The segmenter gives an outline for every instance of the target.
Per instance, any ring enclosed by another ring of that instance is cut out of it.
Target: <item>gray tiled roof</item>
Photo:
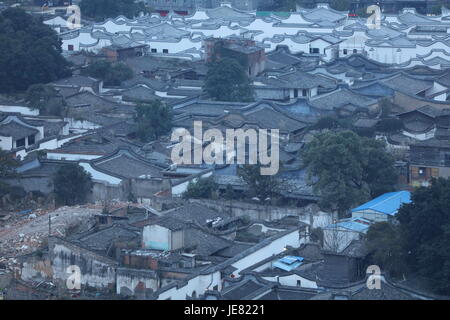
[[[127,241],[137,240],[140,236],[139,232],[128,227],[121,225],[113,225],[113,226],[97,231],[84,233],[76,236],[74,240],[82,244],[83,246],[95,251],[106,251],[110,248],[111,244],[115,241]]]
[[[354,105],[362,108],[366,108],[370,105],[377,103],[377,100],[370,98],[360,94],[356,93],[344,88],[340,88],[330,93],[320,95],[310,99],[309,104],[318,109],[327,110],[333,110],[340,107],[347,105]]]
[[[37,134],[39,132],[37,129],[26,126],[14,121],[10,121],[9,123],[3,124],[0,125],[0,136],[12,137],[13,140],[17,140],[28,136]]]
[[[203,226],[207,224],[209,220],[212,220],[219,217],[224,218],[229,217],[229,214],[220,213],[201,205],[194,203],[189,203],[182,206],[168,211],[162,214],[165,216],[169,216],[186,222],[195,222]]]
[[[147,161],[136,154],[131,153],[131,151],[124,149],[120,149],[113,154],[91,161],[96,168],[127,178],[138,178],[146,176],[153,178],[163,178],[162,171],[161,173],[162,168],[156,166]]]
[[[415,95],[423,91],[432,87],[433,85],[433,81],[422,80],[413,78],[405,74],[401,73],[382,81],[382,83],[386,85],[395,90],[398,90],[407,93],[413,94]]]

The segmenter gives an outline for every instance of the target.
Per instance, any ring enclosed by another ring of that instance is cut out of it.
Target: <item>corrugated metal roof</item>
[[[303,257],[295,256],[285,256],[274,263],[274,267],[276,267],[286,271],[290,271],[298,267],[302,264],[304,259]]]
[[[390,215],[395,215],[402,204],[411,202],[410,197],[411,197],[411,193],[407,191],[400,191],[394,192],[386,193],[360,206],[356,208],[352,209],[352,213],[355,212],[367,210],[371,210],[382,213]]]

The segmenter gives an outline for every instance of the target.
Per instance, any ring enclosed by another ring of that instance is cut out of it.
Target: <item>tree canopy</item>
[[[215,193],[218,189],[218,185],[214,181],[212,177],[208,177],[206,178],[200,178],[195,182],[189,182],[188,186],[186,190],[183,194],[183,199],[200,198],[207,198],[205,199],[213,198]]]
[[[85,71],[89,76],[103,80],[104,84],[107,86],[119,86],[123,81],[131,79],[133,76],[133,72],[130,67],[123,63],[112,63],[106,60],[100,60],[91,64],[87,67]]]
[[[58,79],[64,77],[70,76],[70,71],[68,67],[68,63],[61,54],[61,42],[58,38],[56,33],[48,26],[43,24],[41,20],[26,13],[22,9],[16,8],[8,8],[0,13],[0,93],[9,93],[26,90],[30,85],[38,83],[47,83]]]
[[[253,101],[253,93],[248,76],[239,62],[231,58],[224,58],[218,61],[210,63],[206,77],[204,90],[213,98],[220,101],[240,101],[244,102]]]
[[[450,295],[450,253],[448,249],[450,245],[450,179],[439,178],[433,180],[430,187],[421,187],[412,192],[411,203],[402,205],[396,216],[399,224],[378,223],[371,226],[366,235],[366,241],[373,263],[378,264],[393,275],[399,275],[406,274],[413,277],[418,276],[422,278],[429,287],[437,293]]]
[[[412,195],[412,203],[402,206],[399,211],[397,217],[400,224],[400,230],[404,245],[404,250],[407,254],[407,263],[411,270],[416,270],[421,276],[426,277],[429,281],[431,286],[438,292],[450,294],[450,210],[450,179],[439,178],[432,181],[431,186],[418,188]]]
[[[143,1],[137,2],[133,0],[82,0],[79,5],[81,10],[82,14],[94,19],[99,20],[103,20],[109,18],[116,17],[120,15],[123,15],[130,19],[136,16],[141,12],[146,12],[147,10],[145,6]]]
[[[379,195],[386,192],[392,191],[397,179],[397,175],[394,166],[394,158],[386,152],[384,142],[360,136],[351,131],[329,132],[316,135],[312,141],[308,143],[302,153],[303,161],[308,173],[309,180],[313,185],[314,191],[321,196],[321,206],[336,210],[343,215],[351,206]]]
[[[65,102],[62,96],[60,96],[53,86],[46,85],[42,84],[35,84],[30,86],[27,90],[25,100],[29,107],[38,109],[41,115],[46,115],[61,116],[64,110]]]
[[[70,164],[63,166],[58,170],[53,179],[54,188],[57,202],[62,205],[70,205],[81,204],[85,202],[92,189],[93,186],[90,174],[86,172],[83,168],[76,164]]]
[[[0,149],[0,179],[14,176],[16,174],[15,169],[18,165],[18,161],[14,159],[5,151]]]
[[[259,163],[254,165],[244,165],[238,169],[238,175],[245,181],[249,188],[250,196],[257,197],[260,201],[264,202],[270,199],[272,199],[275,193],[275,189],[277,188],[279,183],[274,175],[261,175],[261,167]]]
[[[405,271],[405,256],[404,256],[402,240],[397,226],[388,222],[379,222],[370,226],[370,227],[366,235],[366,242],[369,253],[369,259],[383,270],[388,270],[392,276],[401,276]]]
[[[151,103],[147,104],[141,104],[136,106],[136,119],[138,126],[137,135],[142,141],[147,142],[157,139],[163,135],[169,133],[172,127],[172,111],[170,107],[163,104],[159,100],[155,100]]]

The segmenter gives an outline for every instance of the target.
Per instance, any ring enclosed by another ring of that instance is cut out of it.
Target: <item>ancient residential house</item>
[[[428,186],[431,178],[441,177],[446,178],[450,177],[450,140],[442,140],[433,138],[431,139],[419,142],[410,146],[410,155],[411,159],[410,164],[410,182],[412,186]]]
[[[28,147],[35,144],[38,141],[44,138],[44,126],[36,126],[32,125],[25,120],[21,117],[17,115],[9,115],[0,120],[0,148],[3,150],[11,150],[23,147],[27,148]]]
[[[236,59],[248,69],[246,71],[248,76],[256,76],[265,70],[266,57],[264,48],[257,46],[255,40],[241,39],[227,39],[209,38],[204,40],[205,54],[205,59],[207,63],[218,59],[227,57]]]

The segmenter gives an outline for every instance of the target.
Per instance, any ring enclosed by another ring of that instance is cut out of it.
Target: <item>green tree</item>
[[[10,185],[3,181],[3,179],[17,176],[15,169],[18,165],[19,164],[17,160],[13,159],[10,154],[9,154],[5,151],[0,149],[0,196],[7,194],[12,192],[14,188],[10,186]]]
[[[69,165],[62,166],[56,173],[53,179],[54,189],[57,203],[64,205],[72,205],[84,203],[92,190],[93,185],[91,175],[84,170],[83,168],[76,164],[67,164]]]
[[[434,289],[439,293],[450,294],[450,210],[450,179],[439,178],[432,181],[431,186],[418,188],[413,192],[410,204],[403,205],[399,210],[397,217],[400,224],[400,230],[404,245],[404,251],[407,255],[407,262],[410,269],[415,271],[420,275],[428,280],[430,287]]]
[[[85,73],[90,76],[96,78],[103,80],[106,86],[118,86],[124,81],[132,78],[134,74],[130,67],[123,63],[112,63],[106,60],[100,60],[91,64],[86,68]]]
[[[384,141],[367,138],[361,138],[361,143],[363,146],[363,157],[364,169],[363,180],[369,185],[370,193],[370,197],[373,198],[385,193],[394,191],[394,186],[397,184],[398,174],[394,166],[395,162],[394,158],[390,153],[386,152],[386,146]]]
[[[12,158],[10,154],[9,154],[5,151],[0,149],[0,179],[11,177],[15,176],[16,174],[15,168],[18,166],[18,161]]]
[[[237,198],[236,192],[234,191],[233,187],[229,184],[227,184],[225,191],[223,195],[223,198],[227,200],[233,200]]]
[[[336,118],[330,116],[327,116],[320,118],[314,126],[312,126],[312,129],[321,130],[327,129],[332,130],[334,130],[340,127],[340,123],[339,122]]]
[[[65,103],[63,97],[59,95],[53,86],[46,85],[40,84],[34,84],[27,89],[26,96],[25,100],[29,107],[33,108],[38,109],[41,115],[49,115],[60,116],[63,114]]]
[[[127,0],[82,0],[80,3],[80,8],[82,13],[88,17],[93,18],[97,20],[103,20],[107,18],[111,18],[123,15],[130,19],[136,16],[141,12],[149,12],[145,5],[143,1]]]
[[[65,77],[70,76],[70,71],[68,67],[68,63],[61,54],[61,43],[55,31],[48,26],[42,23],[41,20],[26,13],[22,9],[14,8],[8,8],[0,13],[0,93],[8,93],[26,90],[30,85],[38,83],[47,83]]]
[[[402,240],[399,229],[399,226],[386,222],[379,222],[370,226],[370,227],[366,235],[366,245],[369,252],[369,258],[373,264],[380,266],[382,270],[386,270],[393,276],[401,276],[407,269],[405,262],[405,257]]]
[[[384,133],[393,133],[401,131],[403,128],[403,123],[400,119],[394,118],[383,118],[385,119],[381,119],[377,125],[377,130]]]
[[[219,61],[210,63],[207,74],[204,88],[211,98],[221,101],[240,101],[244,102],[253,101],[253,93],[248,77],[240,63],[234,59],[228,58],[224,58]]]
[[[140,104],[136,106],[136,121],[138,125],[137,135],[142,141],[147,142],[157,139],[163,135],[169,133],[172,127],[172,108],[163,104],[158,100],[156,100],[151,103],[147,104]]]
[[[186,190],[182,196],[185,199],[198,199],[200,198],[209,199],[213,198],[218,189],[218,185],[211,176],[206,178],[200,178],[195,182],[189,182],[188,186]]]
[[[306,145],[302,153],[304,165],[307,169],[309,181],[313,186],[314,191],[321,196],[321,205],[326,208],[337,210],[341,216],[354,205],[381,193],[391,191],[396,181],[396,172],[393,166],[394,160],[385,150],[383,142],[360,136],[351,131],[343,131],[337,133],[329,132],[316,135],[312,141]],[[381,176],[388,173],[389,177]]]
[[[261,175],[261,164],[256,164],[254,165],[244,165],[238,169],[238,174],[244,181],[248,185],[249,189],[250,196],[257,197],[260,201],[265,202],[269,199],[273,199],[276,190],[279,184],[278,180],[276,179],[275,175]]]

